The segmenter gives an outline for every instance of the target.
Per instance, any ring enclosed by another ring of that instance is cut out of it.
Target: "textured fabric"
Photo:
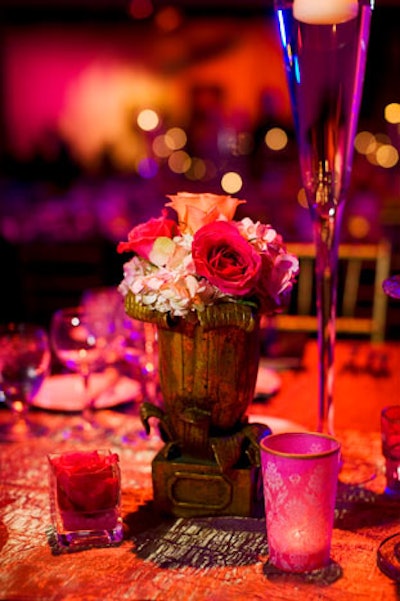
[[[349,407],[346,428],[338,428],[337,435],[343,446],[343,465],[336,507],[330,567],[324,572],[303,576],[285,575],[269,567],[264,519],[230,517],[212,518],[168,519],[156,514],[152,507],[151,461],[162,444],[154,430],[147,438],[137,417],[113,411],[98,412],[98,418],[113,428],[115,434],[97,443],[96,447],[108,447],[120,454],[122,477],[122,509],[126,537],[119,547],[90,549],[74,553],[61,552],[52,543],[50,520],[46,453],[69,448],[71,444],[56,439],[73,417],[52,412],[32,411],[33,420],[44,420],[53,433],[46,437],[29,442],[0,445],[0,601],[97,601],[102,598],[111,601],[173,601],[297,600],[338,600],[369,599],[390,601],[397,599],[396,586],[376,566],[376,554],[380,541],[400,529],[398,503],[384,496],[385,479],[378,424],[381,404],[395,400],[381,397],[385,391],[395,387],[398,376],[397,362],[400,352],[389,348],[390,375],[378,378],[366,370],[339,375],[353,386],[346,403],[339,399],[337,408]],[[255,409],[288,419],[292,418],[289,404],[310,403],[310,388],[316,369],[313,363],[315,347],[306,351],[304,372],[282,374],[282,391],[266,405]],[[343,369],[351,349],[346,345],[339,354],[339,371]],[[368,359],[368,347],[362,347],[357,359],[361,368]],[[357,411],[363,413],[361,431],[357,427]],[[0,422],[9,419],[7,410],[0,410]],[[371,431],[366,431],[366,415],[370,415]],[[340,415],[340,425],[345,424],[346,418]],[[294,412],[297,421],[301,421],[301,415]],[[296,398],[295,389],[304,395]]]

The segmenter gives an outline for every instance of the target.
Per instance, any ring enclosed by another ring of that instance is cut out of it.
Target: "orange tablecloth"
[[[400,345],[394,343],[378,344],[373,345],[366,342],[356,342],[338,341],[336,345],[335,362],[334,404],[335,408],[335,425],[338,430],[351,429],[367,432],[380,430],[380,411],[386,405],[400,403]],[[310,429],[315,429],[317,422],[317,375],[318,349],[315,341],[311,341],[306,345],[301,369],[280,372],[282,386],[277,394],[265,405],[257,405],[252,409],[256,412],[278,417],[285,417]]]
[[[362,369],[357,374],[340,371],[348,358],[349,344],[338,350],[337,413],[338,436],[343,444],[346,461],[350,461],[349,478],[362,475],[366,463],[374,477],[363,485],[340,484],[332,546],[332,565],[341,572],[341,577],[332,583],[322,580],[307,581],[301,577],[267,574],[267,550],[264,519],[230,517],[216,518],[162,519],[152,509],[151,461],[161,443],[155,433],[147,439],[137,417],[112,411],[99,411],[99,418],[113,426],[115,435],[101,442],[119,453],[121,460],[125,538],[120,547],[87,550],[71,554],[56,554],[48,542],[49,522],[46,452],[68,447],[70,443],[56,442],[52,436],[25,443],[0,445],[0,601],[92,601],[100,599],[142,601],[205,601],[326,599],[331,600],[355,599],[398,600],[397,587],[376,567],[376,551],[381,540],[400,529],[400,504],[389,500],[383,494],[385,481],[380,447],[379,410],[385,403],[395,403],[399,380],[398,363],[400,355],[396,347],[385,346],[391,376],[375,376]],[[304,371],[282,373],[282,389],[267,405],[251,407],[258,414],[263,411],[267,416],[291,419],[306,427],[312,427],[315,417],[316,348],[312,343],[306,350]],[[44,420],[55,434],[72,418],[64,415],[35,411],[35,419]],[[370,350],[368,345],[359,348],[358,359],[361,367]],[[121,435],[127,431],[131,433],[130,442],[123,442]],[[6,419],[7,411],[0,411],[0,419]]]

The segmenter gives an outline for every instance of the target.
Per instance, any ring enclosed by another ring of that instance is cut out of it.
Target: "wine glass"
[[[82,418],[81,422],[65,435],[84,440],[93,438],[98,435],[102,435],[106,433],[95,420],[94,413],[95,398],[91,393],[89,385],[91,374],[96,371],[104,369],[114,355],[112,349],[110,355],[110,341],[96,320],[83,306],[62,308],[54,313],[51,321],[50,332],[53,350],[59,361],[67,368],[80,374],[83,385],[83,399]]]
[[[82,296],[81,303],[85,310],[96,333],[110,340],[110,354],[114,353],[114,360],[118,362],[118,369],[136,381],[140,384],[140,395],[135,399],[142,402],[148,401],[159,405],[160,396],[157,366],[157,348],[156,329],[154,324],[139,321],[131,318],[126,314],[124,299],[116,287],[99,287],[85,290]],[[138,439],[138,433],[135,429],[131,430],[129,422],[127,422],[127,429],[120,432],[119,441],[125,444],[136,444]],[[133,414],[138,413],[138,403],[131,403]]]
[[[393,580],[400,581],[400,532],[396,532],[396,533],[386,538],[380,543],[377,554],[377,562],[379,567],[383,573]],[[390,297],[397,300],[400,300],[400,274],[396,274],[384,280],[382,286],[385,293]]]
[[[319,359],[318,404],[318,431],[334,434],[334,407],[333,402],[335,330],[337,289],[338,249],[341,221],[351,173],[354,141],[361,100],[373,0],[349,0],[345,2],[298,0],[273,0],[282,46],[300,155],[300,170],[311,216],[316,252],[316,279]]]
[[[110,361],[122,362],[121,369],[128,371],[128,375],[133,377],[140,382],[142,390],[142,397],[148,400],[155,400],[157,393],[157,372],[156,368],[157,358],[156,332],[154,324],[138,321],[131,318],[126,314],[125,309],[124,299],[118,289],[113,287],[101,287],[84,290],[81,302],[97,334],[109,340],[109,349]]]
[[[29,420],[27,414],[34,398],[49,372],[51,355],[49,341],[46,331],[38,326],[26,323],[12,323],[0,326],[0,386],[1,396],[12,411],[13,418],[12,423],[2,425],[0,429],[0,438],[11,441],[17,441],[32,437],[39,436],[46,433],[45,427]]]

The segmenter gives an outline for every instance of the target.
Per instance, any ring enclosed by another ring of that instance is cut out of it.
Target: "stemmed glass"
[[[139,398],[140,402],[149,401],[158,405],[159,399],[159,388],[157,368],[157,347],[155,325],[134,320],[126,314],[123,297],[116,287],[99,287],[85,290],[82,296],[81,303],[85,310],[93,328],[97,333],[110,341],[110,350],[114,355],[114,360],[118,361],[120,370],[138,382],[141,388]],[[119,440],[125,444],[136,444],[138,440],[138,433],[135,429],[131,430],[129,422],[127,422],[127,429],[120,433]],[[137,413],[139,404],[134,403],[132,407],[134,413]]]
[[[116,287],[99,287],[85,290],[82,296],[81,304],[85,309],[97,334],[102,336],[110,341],[109,352],[114,354],[114,361],[121,361],[126,364],[130,375],[140,382],[143,399],[154,401],[157,395],[157,385],[158,381],[156,370],[157,355],[156,332],[153,324],[133,320],[126,314],[123,297]]]
[[[396,533],[385,539],[380,543],[377,554],[377,563],[383,573],[393,580],[400,581],[400,532],[396,532]],[[393,299],[400,300],[400,274],[396,274],[383,281],[383,289],[386,294]]]
[[[318,409],[318,431],[334,434],[334,407],[333,402],[335,330],[337,287],[338,249],[341,221],[351,172],[354,142],[361,100],[373,0],[347,0],[343,2],[298,0],[273,0],[280,33],[300,155],[300,168],[312,221],[316,252],[316,278],[319,358]]]
[[[46,427],[29,420],[27,413],[32,402],[49,372],[51,355],[49,341],[46,331],[42,328],[32,324],[16,323],[9,324],[0,326],[0,394],[7,405],[11,408],[13,416],[12,423],[2,425],[0,429],[0,439],[12,441],[19,441],[32,437],[39,436],[46,433]]]
[[[96,329],[96,320],[91,319],[91,314],[82,306],[59,309],[54,314],[51,321],[50,331],[52,346],[56,356],[65,367],[80,374],[82,378],[84,395],[81,422],[66,435],[83,440],[92,438],[105,433],[95,419],[94,414],[95,399],[91,394],[89,384],[91,374],[105,367],[110,361],[110,342],[100,329]]]

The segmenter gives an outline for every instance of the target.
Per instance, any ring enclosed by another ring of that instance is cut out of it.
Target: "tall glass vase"
[[[300,156],[300,170],[311,216],[316,250],[316,266],[315,270],[317,297],[319,361],[318,419],[317,430],[330,434],[334,434],[334,406],[333,402],[335,330],[337,289],[338,247],[343,210],[351,173],[354,141],[360,108],[373,0],[274,0],[275,9],[283,51]]]

